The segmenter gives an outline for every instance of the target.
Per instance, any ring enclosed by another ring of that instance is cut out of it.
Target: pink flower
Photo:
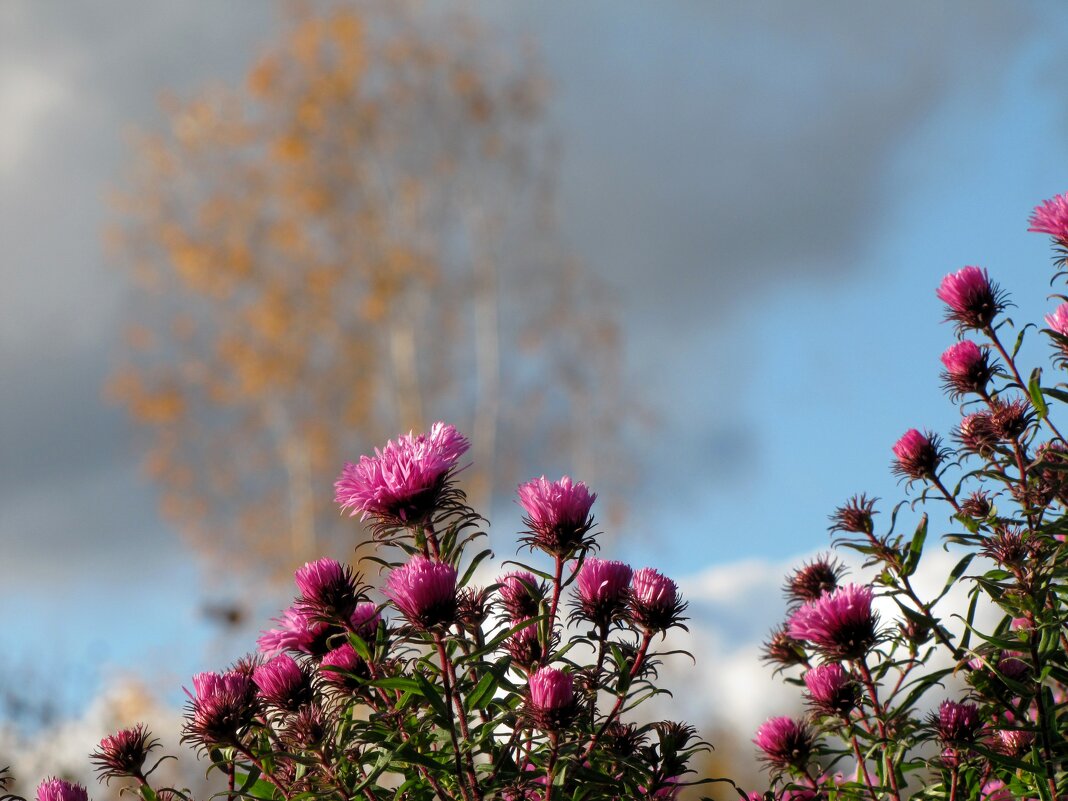
[[[633,572],[629,565],[618,561],[611,561],[590,557],[585,560],[580,567],[575,581],[577,592],[577,612],[584,618],[604,627],[622,615],[627,607],[628,591]]]
[[[539,581],[532,573],[525,571],[516,571],[505,575],[498,579],[498,592],[503,606],[513,622],[533,617],[538,614],[539,606],[545,596],[546,588],[544,583]]]
[[[1018,757],[1024,755],[1030,750],[1035,738],[1034,734],[1028,731],[1012,729],[1000,729],[995,734],[992,745],[995,750],[1010,757]]]
[[[452,426],[440,421],[433,424],[430,433],[416,435],[410,433],[390,441],[381,449],[375,449],[375,457],[361,456],[358,463],[347,463],[335,484],[335,499],[343,510],[351,509],[351,515],[360,514],[362,520],[369,515],[378,518],[381,522],[394,525],[419,522],[435,509],[450,476],[456,470],[459,459],[469,449],[469,442]]]
[[[447,624],[455,621],[457,602],[456,592],[457,570],[449,564],[431,561],[422,556],[416,555],[407,564],[393,570],[388,577],[385,593],[414,627],[426,629],[441,624]]]
[[[352,613],[357,603],[356,581],[350,569],[334,559],[323,558],[313,562],[307,563],[295,572],[295,582],[301,594],[298,604],[318,616],[346,620]]]
[[[814,744],[813,732],[806,724],[786,716],[769,718],[758,730],[753,741],[763,753],[766,760],[777,767],[784,768],[791,766],[803,767],[807,761]]]
[[[808,692],[809,701],[820,712],[826,715],[845,717],[857,706],[859,698],[858,686],[851,674],[838,663],[834,662],[815,667],[805,673],[803,679]]]
[[[1068,194],[1063,194],[1045,201],[1034,209],[1029,220],[1030,225],[1027,231],[1048,234],[1061,243],[1068,241]]]
[[[1051,330],[1063,337],[1068,337],[1068,303],[1062,303],[1055,311],[1045,316],[1045,320]]]
[[[82,785],[55,778],[50,778],[41,782],[36,789],[36,801],[87,801],[88,797],[86,788]]]
[[[850,584],[802,606],[794,612],[788,624],[789,637],[809,643],[830,660],[849,659],[858,659],[865,655],[875,642],[877,617],[871,609],[873,594],[871,587]]]
[[[563,727],[573,715],[575,710],[575,701],[573,689],[573,680],[571,674],[565,671],[545,666],[530,676],[528,683],[529,695],[527,705],[527,712],[536,727],[543,730],[552,731]]]
[[[370,677],[369,667],[351,644],[346,643],[328,652],[322,659],[320,665],[320,674],[326,682],[351,691],[357,688],[359,684],[355,677],[366,679]]]
[[[281,654],[255,669],[253,673],[253,681],[259,689],[261,697],[269,703],[285,711],[294,712],[311,700],[311,687],[309,678],[291,656]]]
[[[679,595],[677,585],[673,581],[654,569],[646,567],[635,571],[632,576],[629,602],[630,616],[634,622],[648,631],[663,631],[679,623],[686,606]]]
[[[143,778],[142,769],[148,753],[159,745],[159,741],[153,738],[141,723],[135,726],[105,737],[100,742],[98,748],[90,757],[102,779],[129,777]]]
[[[285,650],[315,655],[320,655],[327,650],[326,641],[335,631],[327,623],[317,621],[305,610],[292,606],[271,621],[278,624],[278,628],[263,631],[257,641],[259,651],[264,655],[272,656]]]
[[[524,521],[532,535],[528,540],[530,544],[556,556],[566,557],[583,544],[586,535],[593,526],[590,510],[597,496],[589,491],[583,482],[574,483],[567,475],[552,483],[543,476],[520,485],[518,489],[519,502],[526,514]]]
[[[252,721],[255,710],[255,687],[247,675],[234,671],[223,674],[209,672],[199,673],[193,677],[194,693],[185,692],[191,699],[183,740],[191,740],[207,747],[220,744],[230,744],[236,741]]]
[[[934,476],[942,457],[939,438],[930,432],[922,433],[915,429],[910,429],[893,445],[893,452],[896,458],[893,468],[895,472],[912,479],[930,478]]]
[[[994,422],[992,414],[986,411],[969,414],[962,419],[956,437],[964,448],[984,458],[992,454],[998,443],[998,436],[994,429]]]
[[[974,704],[968,703],[959,703],[949,700],[945,700],[940,704],[937,716],[932,718],[932,723],[941,742],[948,745],[968,744],[973,742],[982,725],[980,720],[978,707]]]
[[[1006,307],[1004,296],[996,284],[990,281],[985,269],[974,266],[966,266],[956,273],[946,275],[936,292],[937,297],[948,306],[946,320],[956,322],[959,331],[970,329],[980,330],[989,327],[998,313]]]
[[[371,602],[358,603],[350,617],[350,626],[352,631],[363,639],[373,643],[381,620],[377,605]]]
[[[537,623],[532,622],[528,625],[519,629],[509,637],[505,644],[505,648],[517,664],[528,668],[540,662],[545,654],[539,638]],[[523,621],[516,620],[515,625]]]
[[[989,351],[969,340],[962,340],[948,348],[941,356],[941,360],[946,369],[943,375],[944,385],[954,398],[958,398],[970,392],[983,393],[993,372],[989,362]]]

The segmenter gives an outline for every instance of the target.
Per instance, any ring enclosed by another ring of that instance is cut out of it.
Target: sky
[[[619,302],[629,383],[657,424],[639,444],[638,483],[620,554],[636,564],[652,564],[719,601],[703,605],[702,638],[752,649],[782,610],[776,586],[785,567],[828,545],[826,515],[856,491],[896,500],[903,491],[889,473],[890,446],[910,426],[948,432],[958,414],[940,392],[938,356],[953,339],[933,291],[943,275],[969,263],[983,265],[1014,297],[1018,318],[1036,320],[1048,307],[1049,245],[1025,229],[1031,206],[1068,188],[1068,90],[1063,81],[1068,8],[1054,3],[835,4],[663,2],[483,2],[466,6],[504,42],[533,43],[550,78],[549,121],[561,150],[560,214],[566,237]],[[161,671],[171,684],[231,656],[198,613],[199,568],[157,516],[154,490],[139,477],[131,432],[121,413],[100,397],[132,295],[100,247],[108,196],[127,155],[126,131],[160,123],[155,98],[164,88],[188,94],[210,81],[236,81],[277,25],[276,6],[246,0],[222,5],[202,0],[181,4],[117,2],[55,6],[15,1],[0,5],[0,340],[0,541],[4,548],[0,608],[5,609],[7,670],[42,658],[55,665],[70,696],[84,702],[121,669]],[[752,593],[722,594],[714,586],[739,573],[755,576]]]

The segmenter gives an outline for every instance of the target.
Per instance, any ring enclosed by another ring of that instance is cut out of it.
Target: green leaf
[[[488,700],[492,698],[499,684],[511,661],[510,657],[506,657],[500,662],[488,667],[486,672],[475,687],[467,696],[465,703],[465,709],[469,712],[484,707]]]
[[[1039,420],[1045,419],[1048,414],[1048,408],[1044,398],[1040,384],[1042,370],[1040,367],[1036,367],[1031,374],[1028,386],[1028,390],[1033,404],[1038,415]]]
[[[902,576],[907,577],[913,574],[918,567],[923,548],[928,532],[928,517],[925,513],[922,517],[910,544],[909,549],[902,567]]]

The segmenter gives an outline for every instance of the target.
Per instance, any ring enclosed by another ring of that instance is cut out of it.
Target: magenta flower
[[[932,717],[932,724],[941,742],[947,745],[969,744],[974,741],[982,726],[978,708],[975,704],[967,703],[959,703],[949,700],[945,700],[940,705],[937,715]]]
[[[288,712],[293,712],[312,700],[310,679],[292,657],[282,654],[255,668],[252,679],[259,689],[261,697],[270,704]]]
[[[818,600],[807,603],[795,611],[788,623],[788,633],[791,638],[809,643],[829,660],[858,659],[864,656],[876,641],[876,631],[877,617],[872,610],[873,593],[871,587],[851,584],[823,596]]]
[[[993,373],[989,360],[989,350],[981,347],[969,340],[962,340],[948,348],[940,358],[946,370],[943,374],[944,388],[956,399],[970,392],[983,394]]]
[[[764,724],[760,726],[753,741],[762,752],[766,761],[780,768],[786,768],[790,766],[804,767],[813,748],[814,738],[811,729],[802,722],[783,716],[768,719]]]
[[[946,275],[936,292],[937,297],[947,305],[946,321],[956,321],[958,331],[972,329],[981,330],[989,327],[998,313],[1004,310],[1006,306],[1004,296],[998,286],[990,281],[986,270],[975,266],[966,266],[956,273]]]
[[[943,457],[938,436],[929,432],[923,433],[915,429],[909,429],[893,446],[895,461],[893,465],[894,472],[912,479],[933,478]]]
[[[355,678],[367,679],[371,677],[369,667],[351,644],[346,643],[329,652],[323,657],[320,663],[320,674],[325,682],[352,691],[358,688],[360,683]]]
[[[555,731],[565,726],[574,715],[576,705],[571,674],[565,671],[545,666],[530,676],[528,683],[529,694],[526,709],[528,716],[535,727],[545,731]]]
[[[1030,224],[1028,232],[1044,233],[1049,235],[1063,245],[1068,244],[1068,194],[1056,196],[1045,201],[1034,209],[1029,220]]]
[[[679,595],[677,585],[673,581],[654,569],[646,567],[633,572],[630,589],[629,606],[630,616],[633,622],[650,632],[663,631],[677,624],[683,619],[682,614],[686,606]]]
[[[310,613],[293,605],[271,621],[278,624],[278,628],[263,631],[257,641],[259,651],[266,656],[272,656],[283,651],[289,651],[314,655],[321,655],[328,650],[327,639],[337,631],[324,622],[316,621]]]
[[[420,522],[435,509],[451,475],[456,471],[460,457],[469,449],[469,442],[452,426],[440,421],[433,424],[429,433],[417,435],[410,433],[375,450],[375,457],[361,456],[358,463],[347,463],[335,484],[335,499],[344,511],[351,509],[351,515],[360,514],[362,520],[371,515],[384,524],[397,525]]]
[[[1035,738],[1032,732],[1014,729],[1001,729],[996,732],[991,744],[996,751],[1011,757],[1019,757],[1025,754],[1030,750]]]
[[[377,607],[373,602],[362,602],[357,605],[350,617],[350,627],[353,632],[366,641],[373,643],[379,626],[381,622],[381,617]]]
[[[239,672],[233,671],[223,674],[208,672],[200,673],[193,676],[194,693],[185,692],[191,699],[183,740],[190,740],[206,747],[236,743],[252,721],[255,711],[255,687],[249,677]]]
[[[1068,337],[1068,303],[1063,303],[1051,313],[1045,316],[1045,320],[1050,329],[1062,337]]]
[[[89,756],[101,778],[109,783],[111,778],[122,778],[129,777],[143,779],[142,768],[149,752],[158,746],[159,742],[140,723],[135,726],[105,737],[100,741],[98,749]]]
[[[556,556],[565,557],[584,544],[586,536],[593,524],[590,509],[597,496],[583,482],[573,483],[571,477],[565,476],[551,483],[543,476],[520,485],[518,489],[519,502],[525,512],[524,522],[532,534],[527,540],[530,544]]]
[[[323,558],[316,561],[307,563],[296,571],[294,578],[301,595],[297,604],[320,617],[346,621],[355,609],[358,599],[356,580],[350,568],[331,558]]]
[[[447,563],[435,562],[417,554],[407,564],[393,570],[388,577],[385,593],[412,625],[418,628],[427,629],[440,624],[449,624],[455,620],[457,607],[457,595],[456,590],[457,570]]]
[[[540,603],[545,599],[546,589],[544,582],[540,582],[532,573],[525,571],[516,571],[505,575],[498,579],[498,592],[503,606],[513,622],[533,617],[538,614]]]
[[[582,563],[575,580],[577,595],[576,615],[606,628],[612,621],[620,618],[627,608],[628,592],[633,573],[629,565],[618,561],[611,561],[590,557]]]
[[[82,785],[55,778],[50,778],[41,782],[36,789],[36,801],[88,801],[87,789]]]
[[[837,662],[823,664],[808,671],[803,676],[808,693],[808,699],[812,706],[822,714],[847,718],[852,710],[857,707],[859,700],[859,686],[850,673]]]
[[[545,655],[538,633],[538,625],[532,621],[530,624],[518,630],[508,638],[505,647],[515,663],[528,668],[540,662]],[[514,621],[516,625],[522,621]]]

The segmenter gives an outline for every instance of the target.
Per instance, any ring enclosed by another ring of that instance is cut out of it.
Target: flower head
[[[803,603],[819,599],[826,592],[830,592],[836,589],[844,571],[843,566],[835,560],[827,556],[821,556],[795,570],[788,578],[785,588],[785,593],[790,600],[796,603]]]
[[[945,368],[943,375],[944,387],[955,400],[969,393],[983,393],[993,373],[989,358],[989,349],[980,347],[970,340],[963,340],[947,348],[940,358]]]
[[[544,600],[546,592],[546,585],[538,580],[533,574],[527,571],[516,571],[505,575],[498,579],[498,593],[505,610],[513,622],[533,617],[538,614],[540,603]]]
[[[1027,231],[1048,234],[1061,244],[1068,244],[1068,193],[1054,197],[1045,201],[1033,210],[1029,220],[1030,226]]]
[[[791,637],[787,632],[785,627],[781,626],[772,631],[767,641],[763,642],[762,655],[763,661],[778,665],[776,672],[790,666],[806,664],[808,659],[803,643]]]
[[[373,642],[381,621],[381,616],[375,603],[367,601],[357,604],[350,617],[350,626],[353,632],[366,641]]]
[[[846,717],[857,707],[859,700],[859,686],[851,674],[840,663],[832,662],[815,667],[805,673],[803,679],[808,692],[808,699],[812,706],[822,714],[842,717]]]
[[[565,671],[545,666],[530,676],[528,684],[528,698],[526,708],[527,713],[534,726],[545,731],[556,731],[565,726],[574,715],[576,705],[571,674]]]
[[[865,655],[875,642],[877,617],[872,608],[873,593],[871,587],[851,584],[824,595],[820,599],[805,604],[795,611],[789,621],[787,630],[790,637],[809,643],[830,660],[857,659]]]
[[[967,703],[960,703],[949,700],[945,700],[940,704],[937,715],[932,716],[932,724],[941,742],[945,745],[956,745],[973,743],[982,726],[978,708],[975,704]]]
[[[313,562],[309,562],[296,571],[294,578],[301,595],[298,604],[320,617],[347,620],[356,608],[358,597],[355,578],[350,568],[331,558],[323,558]]]
[[[524,667],[528,668],[542,661],[545,655],[545,650],[540,642],[537,623],[532,623],[518,630],[508,638],[505,647],[515,663]],[[517,624],[522,621],[515,621]]]
[[[565,476],[556,481],[549,481],[543,476],[520,485],[518,489],[519,502],[525,512],[524,522],[531,532],[530,544],[556,556],[567,557],[584,544],[586,536],[593,524],[590,509],[597,496],[589,491],[584,482],[573,483],[571,477]]]
[[[345,643],[326,654],[321,660],[319,669],[322,679],[330,684],[352,691],[358,688],[359,683],[356,679],[368,679],[370,675],[369,667],[350,643]]]
[[[1032,406],[1024,398],[1016,398],[1008,401],[998,399],[993,402],[990,414],[991,427],[995,435],[1006,442],[1011,442],[1021,436],[1033,420]]]
[[[253,681],[259,689],[261,697],[270,704],[286,711],[293,712],[312,700],[310,679],[292,657],[285,654],[280,654],[254,670]]]
[[[934,478],[938,466],[942,459],[939,437],[929,432],[923,433],[915,429],[910,429],[892,446],[895,457],[893,468],[895,472],[911,479]]]
[[[56,778],[50,778],[41,782],[36,789],[36,801],[88,801],[88,796],[86,788],[80,784],[70,782]]]
[[[681,600],[676,583],[653,568],[645,567],[634,572],[631,581],[629,604],[630,615],[633,622],[650,632],[663,631],[680,623],[687,604]]]
[[[328,650],[327,640],[338,631],[324,622],[318,621],[306,610],[295,605],[282,612],[280,616],[272,619],[279,627],[263,631],[257,641],[259,651],[266,656],[272,656],[283,651],[289,651],[314,655],[321,655]]]
[[[766,761],[780,768],[794,767],[804,767],[812,750],[814,743],[813,733],[807,725],[789,717],[783,716],[768,719],[764,724],[760,726],[753,741],[762,752]]]
[[[991,282],[985,269],[973,266],[967,266],[955,273],[947,274],[936,291],[936,296],[947,305],[947,321],[951,320],[957,322],[958,331],[972,329],[981,330],[990,326],[997,314],[1007,308],[1004,296],[996,284]]]
[[[864,494],[854,496],[845,504],[837,509],[830,517],[832,524],[829,530],[853,533],[872,534],[874,530],[874,507],[877,499],[870,499]]]
[[[183,740],[190,740],[205,746],[235,743],[252,721],[256,705],[256,688],[248,676],[236,671],[221,674],[207,671],[193,676],[194,693],[188,693],[191,703],[188,712]]]
[[[393,570],[388,577],[385,593],[412,625],[425,630],[436,625],[450,623],[455,620],[457,608],[457,594],[456,590],[457,570],[447,563],[431,561],[417,554],[406,564]]]
[[[621,616],[627,608],[628,590],[633,572],[629,565],[618,561],[611,561],[590,557],[584,560],[578,571],[575,582],[577,592],[576,615],[604,627]]]
[[[1068,303],[1063,303],[1051,313],[1045,316],[1045,320],[1050,329],[1062,337],[1068,337]]]
[[[401,436],[375,451],[375,457],[361,456],[358,463],[347,463],[335,484],[335,500],[343,510],[351,510],[351,515],[360,514],[361,519],[371,516],[386,524],[397,525],[419,522],[435,509],[450,477],[456,469],[460,458],[469,449],[469,442],[453,426],[439,421],[425,434]]]
[[[128,777],[141,778],[143,766],[149,752],[160,744],[140,723],[135,726],[105,737],[101,740],[97,749],[90,757],[102,780],[108,781],[112,778],[121,778]]]
[[[961,421],[956,437],[962,446],[969,451],[981,457],[986,458],[993,454],[998,442],[998,436],[994,429],[993,417],[989,410],[966,415]]]

